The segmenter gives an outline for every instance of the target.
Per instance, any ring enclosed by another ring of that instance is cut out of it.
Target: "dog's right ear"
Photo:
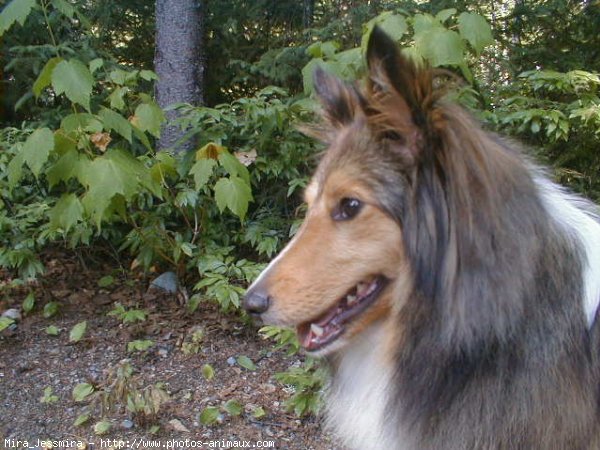
[[[318,66],[313,75],[313,84],[317,95],[322,105],[326,117],[332,126],[337,127],[349,124],[353,120],[359,104],[359,99],[358,94],[354,88],[346,84],[335,76],[328,73]]]

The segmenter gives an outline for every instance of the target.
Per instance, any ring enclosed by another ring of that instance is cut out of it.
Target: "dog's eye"
[[[332,218],[336,221],[342,221],[349,220],[353,218],[358,214],[362,207],[362,202],[355,198],[342,198],[332,214]]]

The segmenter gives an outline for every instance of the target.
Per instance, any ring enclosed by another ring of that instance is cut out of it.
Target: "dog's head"
[[[462,184],[470,177],[477,181],[479,167],[471,173],[460,173],[468,165],[458,156],[450,156],[443,151],[444,143],[456,140],[456,136],[447,136],[447,120],[459,120],[465,114],[440,100],[440,90],[434,88],[433,71],[421,68],[401,54],[392,40],[377,27],[371,34],[367,50],[368,74],[366,85],[361,87],[351,86],[322,71],[315,72],[314,84],[322,105],[327,126],[321,134],[329,145],[305,193],[308,210],[304,223],[294,238],[248,290],[244,303],[246,310],[268,323],[296,327],[301,344],[310,352],[327,354],[340,349],[371,324],[401,309],[415,288],[426,297],[433,298],[447,288],[456,263],[447,257],[453,246],[450,214],[459,213],[467,225],[459,232],[469,233],[471,199],[463,196]]]

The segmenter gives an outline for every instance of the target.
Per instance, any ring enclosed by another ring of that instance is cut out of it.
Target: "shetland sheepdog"
[[[414,63],[403,55],[385,33],[375,27],[367,48],[368,74],[365,84],[349,85],[322,71],[315,72],[315,87],[323,107],[325,123],[320,134],[328,146],[304,195],[308,208],[305,221],[293,239],[250,287],[243,302],[246,310],[266,323],[295,327],[306,352],[326,358],[333,374],[326,398],[327,421],[347,447],[357,449],[446,450],[600,450],[600,323],[600,221],[593,205],[556,185],[513,144],[485,130],[443,93],[443,73]]]

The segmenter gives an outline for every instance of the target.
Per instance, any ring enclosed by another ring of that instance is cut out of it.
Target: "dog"
[[[600,450],[600,339],[598,311],[600,300],[600,223],[595,206],[557,186],[513,143],[485,130],[444,93],[443,72],[417,64],[403,55],[390,37],[377,27],[372,30],[367,49],[368,76],[365,84],[347,84],[319,69],[313,79],[327,125],[319,133],[328,146],[305,193],[307,216],[295,236],[250,287],[242,303],[247,311],[266,323],[295,327],[302,347],[310,354],[325,357],[333,373],[326,397],[326,421],[349,449],[450,450]]]

